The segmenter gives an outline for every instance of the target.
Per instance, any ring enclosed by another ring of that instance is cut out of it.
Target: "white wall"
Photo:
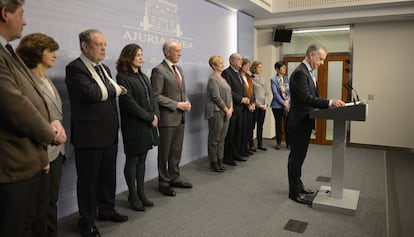
[[[414,72],[413,67],[414,45],[414,20],[401,22],[389,22],[356,24],[353,33],[353,86],[357,89],[361,99],[366,100],[369,106],[368,117],[366,122],[352,122],[351,127],[350,143],[355,143],[408,148],[414,148],[414,108],[412,96],[414,92]],[[374,95],[374,100],[368,100],[368,95]]]
[[[414,88],[414,75],[412,66],[414,54],[414,21],[406,21],[356,24],[352,29],[351,38],[352,71],[353,85],[358,92],[361,100],[365,100],[369,104],[367,122],[351,122],[350,142],[360,144],[407,148],[414,148],[414,106],[410,102],[414,100],[410,96]],[[274,62],[281,59],[282,54],[303,54],[310,43],[317,41],[325,45],[329,52],[347,52],[349,48],[349,42],[341,37],[326,36],[322,38],[308,36],[296,38],[292,36],[292,43],[284,43],[283,50],[272,42],[272,29],[257,29],[255,39],[255,58],[263,62],[264,69],[263,74],[266,78],[270,78],[274,73],[273,66]],[[264,128],[264,138],[271,138],[275,135],[273,117],[269,109],[266,118]],[[374,95],[374,100],[368,100],[368,95]],[[296,41],[296,46],[292,45]]]

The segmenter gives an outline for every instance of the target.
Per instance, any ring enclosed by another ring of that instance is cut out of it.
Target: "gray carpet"
[[[393,237],[410,237],[414,236],[414,208],[413,199],[414,181],[413,177],[414,161],[414,154],[406,151],[396,151],[392,150],[387,152],[386,169],[387,167],[387,197],[388,219],[388,236]]]
[[[284,148],[278,151],[272,148],[274,141],[266,141],[269,151],[259,151],[246,162],[238,162],[238,166],[229,168],[224,174],[211,172],[206,158],[202,158],[182,167],[182,173],[195,185],[192,190],[176,189],[177,197],[165,197],[158,192],[156,178],[146,183],[147,194],[156,205],[143,212],[134,212],[128,208],[126,192],[117,196],[117,210],[129,216],[129,221],[121,224],[105,222],[97,222],[97,226],[103,236],[178,236],[182,237],[207,236],[275,236],[362,237],[386,237],[385,202],[385,188],[384,151],[360,148],[348,148],[346,153],[345,176],[345,188],[349,189],[360,190],[358,209],[355,216],[351,216],[317,210],[305,205],[296,203],[288,199],[287,168],[288,150]],[[325,184],[314,180],[319,176],[331,177],[331,146],[311,145],[303,169],[302,179],[308,188],[316,189]],[[60,220],[59,236],[79,236],[76,224],[78,213]],[[302,234],[283,229],[290,219],[308,223]]]

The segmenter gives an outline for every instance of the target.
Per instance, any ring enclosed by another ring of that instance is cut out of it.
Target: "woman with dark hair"
[[[271,79],[271,87],[273,98],[270,106],[272,110],[275,119],[276,141],[276,145],[275,147],[278,151],[281,147],[282,131],[284,130],[285,139],[287,148],[289,148],[288,137],[288,132],[286,128],[286,121],[287,112],[289,111],[290,103],[289,82],[288,78],[286,74],[286,66],[283,61],[279,61],[275,63],[274,67],[276,71],[276,75]],[[285,125],[282,130],[282,123]]]
[[[37,83],[46,101],[53,120],[61,124],[63,119],[62,108],[62,102],[59,94],[56,88],[50,79],[46,75],[49,68],[55,66],[56,52],[59,48],[58,43],[52,38],[46,35],[38,33],[34,33],[26,36],[21,40],[16,50],[17,53],[34,74]],[[48,154],[50,169],[48,174],[42,173],[38,196],[38,204],[35,219],[32,225],[32,236],[40,236],[44,237],[57,236],[57,204],[63,163],[65,159],[64,152],[64,144],[58,145],[49,145],[47,150]]]
[[[117,67],[118,73],[116,77],[118,84],[124,86],[128,92],[119,98],[119,102],[121,122],[121,127],[123,139],[124,149],[126,156],[126,161],[124,169],[124,173],[129,192],[128,199],[132,209],[138,211],[145,211],[145,206],[149,207],[155,205],[146,196],[144,190],[145,162],[148,150],[159,144],[158,126],[159,110],[158,105],[154,98],[153,90],[150,82],[148,78],[141,70],[143,63],[143,52],[141,47],[136,44],[128,44],[122,50],[117,63]]]

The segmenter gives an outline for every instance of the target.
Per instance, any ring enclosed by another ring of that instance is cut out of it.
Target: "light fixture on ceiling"
[[[349,31],[350,29],[350,27],[348,26],[340,26],[342,27],[338,27],[320,28],[313,28],[299,29],[293,30],[293,32],[294,34],[309,33],[328,32],[341,31]]]

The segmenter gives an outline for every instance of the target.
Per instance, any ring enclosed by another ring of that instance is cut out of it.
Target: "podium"
[[[344,189],[344,163],[346,139],[346,121],[365,121],[366,119],[368,105],[358,102],[360,103],[347,103],[346,106],[338,108],[316,109],[310,112],[310,118],[319,119],[326,119],[334,121],[333,141],[332,158],[332,169],[331,186],[321,186],[312,203],[313,208],[341,213],[345,214],[354,215],[357,209],[358,201],[360,192],[357,190]]]

